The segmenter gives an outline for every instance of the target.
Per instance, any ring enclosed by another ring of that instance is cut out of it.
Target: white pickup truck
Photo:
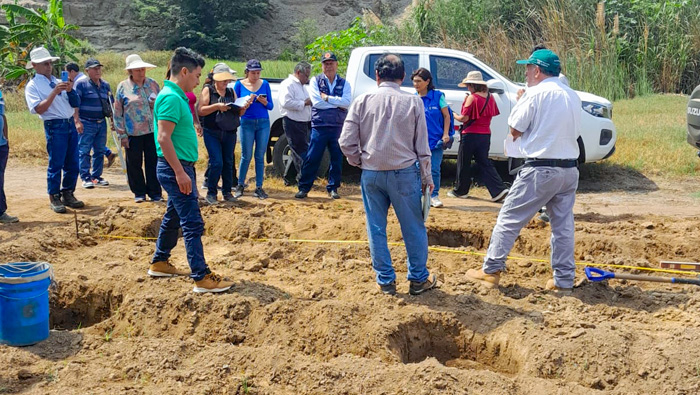
[[[504,140],[508,132],[507,118],[516,102],[517,91],[525,86],[513,82],[467,52],[440,48],[388,46],[358,48],[352,51],[348,64],[346,79],[350,83],[354,97],[376,88],[374,63],[382,54],[388,52],[400,54],[404,61],[407,76],[402,85],[402,89],[408,92],[415,93],[410,77],[411,72],[422,66],[431,71],[435,87],[445,93],[448,103],[453,110],[459,112],[467,90],[457,86],[468,72],[476,70],[481,72],[500,110],[500,115],[494,118],[491,125],[492,135],[489,156],[494,161],[507,161],[504,151]],[[579,162],[595,162],[611,156],[615,152],[616,130],[612,120],[612,103],[604,98],[589,93],[577,91],[582,103],[581,134],[578,141],[580,150]],[[291,160],[287,141],[283,131],[278,99],[276,92],[280,80],[270,79],[274,108],[270,114],[271,130],[267,162],[272,162],[276,173],[281,174],[287,162]],[[456,158],[458,143],[444,153],[446,158]],[[328,167],[326,154],[325,162],[318,173],[325,173]],[[506,166],[496,166],[501,170]]]

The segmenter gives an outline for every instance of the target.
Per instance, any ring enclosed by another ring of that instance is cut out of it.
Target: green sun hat
[[[519,60],[515,62],[518,64],[530,64],[539,66],[546,74],[555,76],[559,75],[561,71],[561,66],[559,58],[554,52],[548,49],[542,49],[533,52],[529,58],[525,60]]]

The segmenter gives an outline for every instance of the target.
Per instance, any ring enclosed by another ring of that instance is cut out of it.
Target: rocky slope
[[[285,46],[290,46],[291,38],[297,31],[297,22],[307,18],[316,19],[319,33],[346,28],[353,19],[362,14],[362,9],[369,9],[383,18],[390,18],[403,12],[406,6],[410,5],[410,0],[270,0],[271,6],[267,17],[245,31],[241,38],[244,42],[242,56],[247,57],[257,57],[265,59],[275,58]],[[86,39],[98,50],[130,51],[147,49],[142,24],[137,21],[129,0],[118,2],[107,0],[64,0],[64,13],[68,22],[81,26],[77,36]],[[47,1],[35,0],[20,0],[20,5],[45,8]],[[0,4],[10,4],[15,0],[0,0]]]

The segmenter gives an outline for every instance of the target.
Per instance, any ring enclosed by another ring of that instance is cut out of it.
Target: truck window
[[[466,90],[466,88],[461,88],[457,86],[467,75],[471,71],[480,71],[485,81],[493,80],[493,77],[478,67],[465,60],[457,58],[441,56],[436,56],[430,55],[430,70],[434,79],[433,83],[437,89]]]
[[[401,86],[411,87],[413,86],[410,76],[413,71],[419,68],[419,54],[399,54],[403,60],[406,76]],[[371,54],[365,58],[363,69],[365,74],[372,79],[376,81],[375,76],[374,66],[376,62],[384,53],[379,53],[377,54]]]

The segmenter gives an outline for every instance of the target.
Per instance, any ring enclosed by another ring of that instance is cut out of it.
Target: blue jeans
[[[209,156],[208,169],[209,171],[207,181],[208,195],[213,196],[217,196],[217,187],[220,177],[222,180],[222,194],[225,196],[231,194],[233,179],[233,163],[234,151],[236,140],[236,135],[235,131],[227,131],[207,129],[205,128],[203,134],[203,139]]]
[[[327,147],[330,155],[330,165],[328,183],[326,187],[327,191],[337,190],[340,186],[341,182],[341,178],[343,155],[338,142],[342,128],[342,126],[337,127],[312,127],[309,147],[302,168],[301,175],[298,185],[299,191],[309,192],[316,178],[322,157]]]
[[[76,186],[79,170],[79,162],[78,143],[79,137],[72,118],[65,120],[52,120],[44,122],[44,127],[47,144],[47,151],[49,161],[47,171],[47,184],[48,194],[52,195],[59,194],[62,190],[74,191]],[[63,172],[63,180],[60,174]]]
[[[9,144],[4,144],[0,146],[0,216],[5,213],[7,209],[6,198],[4,191],[4,177],[9,154]]]
[[[239,168],[238,184],[242,187],[245,183],[247,173],[253,154],[253,145],[255,145],[254,157],[255,161],[256,187],[260,189],[263,185],[264,170],[265,166],[264,159],[264,155],[267,149],[270,133],[270,123],[268,118],[260,119],[248,119],[242,118],[240,121],[240,137],[242,153]]]
[[[432,179],[435,187],[430,197],[438,197],[440,187],[441,175],[441,165],[444,153],[444,151],[442,142],[439,142],[436,149],[431,150],[431,169]]]
[[[389,284],[396,279],[387,242],[387,235],[386,231],[388,208],[392,204],[400,225],[408,260],[408,280],[414,282],[423,282],[428,279],[429,273],[427,269],[428,243],[427,233],[423,219],[421,203],[421,181],[419,168],[417,164],[401,170],[378,171],[362,170],[361,185],[362,196],[366,217],[370,251],[373,267],[376,273],[376,281],[380,284]]]
[[[83,181],[89,181],[95,179],[101,179],[103,168],[107,135],[107,125],[106,121],[98,122],[82,119],[81,118],[84,128],[83,132],[80,136],[79,144],[80,166],[80,176]],[[90,163],[92,160],[92,173]],[[94,152],[91,157],[91,150]]]
[[[177,243],[179,229],[182,228],[182,232],[185,243],[187,258],[191,271],[190,277],[197,282],[210,272],[205,260],[201,238],[204,231],[204,224],[199,207],[196,189],[196,174],[193,166],[182,166],[191,179],[193,188],[192,192],[188,195],[183,194],[179,188],[174,171],[164,158],[159,158],[157,166],[157,178],[161,185],[168,195],[167,207],[160,228],[158,238],[156,242],[156,249],[152,262],[165,261],[169,259],[171,251]]]

